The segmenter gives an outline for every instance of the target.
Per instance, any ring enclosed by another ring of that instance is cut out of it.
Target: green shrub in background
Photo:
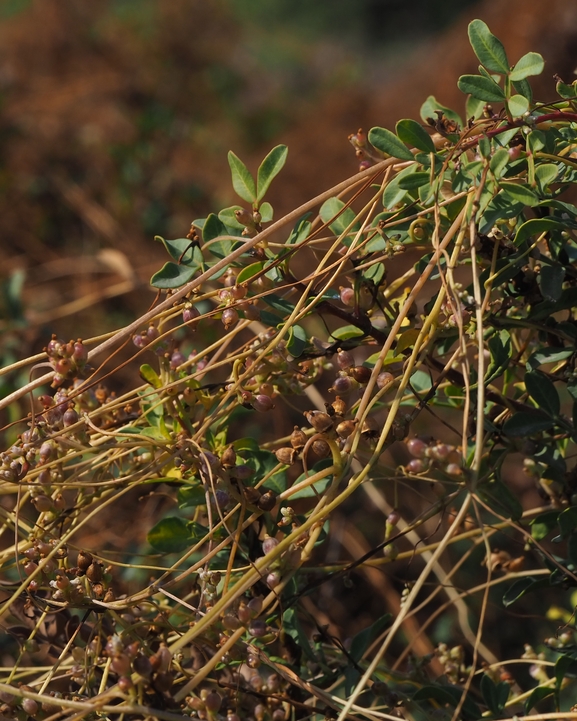
[[[276,221],[265,194],[286,160],[287,147],[275,146],[253,176],[234,152],[228,153],[233,186],[242,203],[193,222],[188,238],[162,241],[171,259],[151,278],[160,295],[152,310],[108,337],[66,342],[53,338],[43,355],[4,369],[5,374],[42,360],[52,371],[6,397],[0,406],[12,406],[43,385],[21,435],[1,456],[4,665],[0,688],[4,716],[18,718],[298,719],[304,717],[446,719],[508,718],[549,710],[560,719],[574,702],[576,663],[572,588],[577,585],[576,371],[577,208],[568,201],[577,165],[577,84],[556,83],[560,100],[544,106],[533,99],[528,78],[543,71],[542,56],[529,52],[512,67],[501,44],[480,19],[469,25],[469,38],[480,63],[478,75],[461,76],[458,86],[468,95],[465,120],[430,97],[422,107],[422,122],[400,119],[394,131],[379,127],[350,136],[362,171]],[[392,569],[381,581],[393,591],[402,578],[397,608],[375,614],[370,594],[347,591],[373,569]],[[132,346],[140,368],[134,388],[117,397],[107,386],[122,341]],[[372,609],[370,621],[360,628],[350,618],[350,638],[339,638],[330,630],[331,606]],[[360,515],[368,520],[355,530],[369,550],[354,557],[341,552],[343,521]],[[109,523],[130,539],[125,548],[113,548],[104,540]],[[435,417],[435,437],[419,433],[425,413]]]

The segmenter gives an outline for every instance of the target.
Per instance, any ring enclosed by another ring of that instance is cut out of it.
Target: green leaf
[[[299,325],[295,325],[290,328],[289,336],[286,347],[289,353],[295,358],[299,357],[303,352],[307,343],[307,335],[305,330]]]
[[[563,266],[556,264],[554,265],[543,265],[538,277],[539,286],[544,297],[554,301],[560,300],[563,289],[562,287],[565,276],[565,270]]]
[[[558,166],[552,163],[541,163],[535,169],[535,176],[540,188],[541,192],[546,193],[547,187],[550,183],[554,182],[558,174]]]
[[[394,133],[387,129],[379,127],[374,127],[369,131],[368,138],[369,142],[377,149],[395,158],[403,160],[414,160],[413,154]]]
[[[163,383],[158,374],[154,368],[148,364],[142,364],[139,369],[139,372],[142,379],[153,387],[157,389],[162,387]]]
[[[380,285],[381,282],[385,276],[385,265],[382,263],[374,263],[368,268],[362,272],[363,279],[372,283],[376,286]]]
[[[192,279],[198,270],[198,267],[192,267],[188,265],[178,265],[170,260],[158,271],[151,277],[150,284],[154,287],[161,289],[172,289],[181,287]]]
[[[505,50],[502,44],[490,31],[486,23],[479,19],[475,19],[468,25],[468,34],[471,45],[478,59],[487,70],[503,74],[509,73],[509,65]]]
[[[332,476],[328,475],[327,477],[321,479],[313,484],[304,488],[290,496],[291,501],[300,498],[314,497],[317,493],[321,495],[332,480]],[[327,458],[320,461],[313,466],[313,468],[302,474],[296,480],[293,485],[295,485],[304,480],[316,474],[317,472],[329,467],[333,463],[332,458]]]
[[[464,75],[459,78],[457,85],[463,93],[469,94],[475,98],[487,102],[501,102],[505,100],[505,96],[501,87],[491,79],[477,75]]]
[[[569,675],[574,678],[577,674],[577,659],[567,655],[561,655],[557,660],[555,664],[554,671],[557,689],[560,689],[565,677]]]
[[[427,685],[421,687],[413,696],[413,701],[432,700],[444,705],[447,704],[455,708],[460,701],[463,694],[463,689],[456,686]],[[476,703],[467,695],[462,706],[462,716],[465,721],[478,721],[482,716],[481,712]]]
[[[466,117],[476,119],[480,118],[483,112],[485,106],[485,102],[476,98],[469,96],[466,102]]]
[[[260,205],[259,210],[261,217],[261,223],[267,223],[272,221],[274,217],[274,211],[272,206],[269,202],[265,202]]]
[[[505,593],[502,600],[506,608],[528,593],[549,586],[549,577],[523,577],[513,583]]]
[[[512,354],[512,344],[510,335],[508,331],[503,329],[488,340],[488,347],[490,355],[490,363],[485,375],[485,384],[488,384],[503,374],[509,365]]]
[[[387,613],[375,621],[372,625],[356,634],[352,639],[349,652],[352,659],[358,663],[362,658],[369,645],[379,637],[383,630],[389,626],[392,615]]]
[[[228,152],[228,160],[231,171],[233,188],[239,197],[252,204],[256,199],[256,190],[254,180],[245,165],[232,150]]]
[[[169,240],[165,239],[160,236],[155,236],[154,240],[162,243],[173,260],[178,261],[180,260],[182,264],[189,264],[194,258],[194,251],[197,250],[200,252],[198,248],[194,246],[190,239],[185,238],[181,238],[173,240]]]
[[[417,172],[417,164],[413,164],[398,173],[387,185],[383,193],[383,207],[388,210],[392,209],[403,200],[407,192],[406,190],[400,187],[400,183],[409,176]]]
[[[206,505],[206,493],[203,487],[199,484],[197,485],[186,485],[179,488],[177,493],[177,497],[179,508],[202,506]]]
[[[292,245],[297,244],[305,240],[311,232],[312,224],[306,219],[310,216],[309,212],[298,220],[286,242],[287,245]]]
[[[556,91],[562,98],[567,99],[572,99],[576,97],[577,93],[577,86],[574,81],[570,86],[559,80],[556,85]]]
[[[168,517],[163,519],[152,528],[147,535],[147,539],[150,545],[157,551],[164,553],[180,552],[186,549],[191,543],[192,537],[186,521],[178,517]]]
[[[532,708],[538,703],[542,700],[556,693],[556,689],[553,687],[549,687],[537,686],[532,692],[525,704],[525,714],[527,715]]]
[[[501,682],[497,684],[486,674],[483,674],[480,685],[480,689],[484,700],[489,710],[495,715],[502,712],[508,699],[511,688],[507,682]]]
[[[331,337],[340,340],[347,340],[351,338],[360,337],[365,335],[363,331],[356,326],[352,325],[347,325],[336,329],[331,333]]]
[[[553,420],[547,415],[538,411],[525,411],[516,413],[507,420],[503,426],[503,432],[507,435],[517,437],[530,436],[545,431],[550,430],[554,424]]]
[[[529,52],[521,57],[519,61],[514,66],[509,75],[511,81],[519,81],[531,76],[542,74],[544,67],[544,59],[539,53],[533,52]]]
[[[426,122],[430,119],[437,120],[437,115],[436,111],[441,111],[445,117],[453,121],[462,127],[463,123],[461,118],[457,112],[443,105],[437,101],[435,97],[431,95],[425,101],[421,107],[420,111],[420,115],[423,121]]]
[[[403,190],[414,190],[430,182],[430,172],[417,171],[400,178],[398,183],[398,187]]]
[[[541,219],[531,219],[522,224],[517,231],[515,237],[514,242],[517,246],[527,239],[535,235],[539,235],[545,232],[559,228],[563,229],[564,227],[562,222],[549,218],[545,218]]]
[[[278,145],[269,152],[259,167],[257,174],[257,192],[256,199],[259,203],[266,193],[273,179],[280,171],[285,164],[288,152],[287,146],[283,145]]]
[[[559,513],[556,511],[551,512],[547,512],[540,515],[530,521],[531,529],[531,535],[534,540],[539,541],[545,538],[557,525],[557,521]]]
[[[496,151],[490,161],[490,169],[497,179],[502,175],[509,161],[509,154],[506,148],[500,148],[496,150]]]
[[[518,499],[505,484],[496,479],[479,486],[478,492],[483,501],[499,514],[517,520],[521,518],[523,511],[522,507]]]
[[[219,220],[226,226],[220,234],[226,233],[226,228],[243,231],[245,226],[236,219],[235,211],[244,209],[239,205],[235,205],[219,211],[218,216]]]
[[[577,529],[577,508],[573,507],[568,507],[559,514],[558,518],[558,522],[561,533],[561,538],[565,539],[575,532]]]
[[[206,243],[219,237],[228,234],[227,229],[223,222],[212,212],[206,219],[203,229],[203,241]],[[234,206],[230,210],[235,208],[241,206]]]
[[[525,374],[525,385],[528,392],[539,408],[556,417],[560,411],[560,402],[558,393],[556,387],[550,379],[542,373],[538,371],[532,371]]]
[[[519,117],[523,115],[528,111],[529,107],[529,102],[524,96],[519,94],[515,94],[508,99],[507,104],[510,113],[514,118]]]
[[[533,369],[534,369],[541,365],[552,363],[556,363],[566,359],[573,355],[574,351],[572,348],[565,348],[561,349],[555,348],[542,348],[532,354],[527,362],[527,367]]]
[[[411,119],[404,119],[397,122],[396,127],[396,132],[401,141],[410,147],[414,147],[424,152],[435,153],[435,147],[431,137],[419,123]]]
[[[545,147],[546,142],[546,138],[545,134],[541,131],[536,129],[530,132],[527,137],[526,145],[528,151],[534,154]]]
[[[358,231],[360,227],[360,223],[355,220],[356,216],[353,210],[349,207],[343,210],[345,203],[340,199],[333,197],[324,202],[320,209],[319,214],[324,223],[328,223],[331,230],[335,235],[340,236],[350,227],[350,232],[354,232]]]
[[[241,284],[249,280],[254,276],[263,270],[264,263],[261,261],[249,265],[242,269],[239,273],[236,280],[237,285]]]
[[[504,181],[500,183],[501,189],[511,198],[516,202],[519,202],[531,207],[539,202],[539,199],[536,195],[528,186],[519,184],[512,182],[506,182]]]
[[[533,100],[533,93],[530,84],[527,80],[523,79],[523,80],[513,82],[512,84],[515,91],[519,94],[526,98],[531,104]]]

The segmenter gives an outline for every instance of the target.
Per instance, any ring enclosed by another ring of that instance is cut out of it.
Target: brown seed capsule
[[[347,438],[354,432],[356,425],[356,421],[350,420],[345,420],[338,424],[336,431],[338,435],[342,438]]]
[[[290,440],[291,445],[295,450],[299,450],[303,448],[306,444],[307,440],[307,436],[298,426],[294,426],[294,429],[291,435]]]
[[[243,489],[244,496],[247,502],[253,505],[255,505],[259,503],[261,495],[259,491],[252,487],[248,486]]]
[[[276,495],[272,490],[268,490],[261,496],[257,504],[261,510],[268,511],[272,510],[276,504]]]
[[[315,454],[320,458],[324,458],[328,457],[331,453],[330,447],[328,443],[321,439],[317,439],[319,440],[314,441],[312,445],[312,449]]]
[[[224,452],[221,458],[221,463],[223,467],[232,467],[236,465],[236,454],[233,447],[229,446]]]
[[[89,552],[79,551],[77,561],[77,565],[81,570],[86,571],[93,561],[93,557]]]
[[[102,578],[102,569],[101,565],[97,562],[93,562],[86,570],[86,576],[94,583],[99,583]]]
[[[352,355],[347,351],[343,350],[339,350],[336,359],[338,367],[342,370],[345,370],[352,367],[354,363],[354,359]]]
[[[332,405],[335,414],[342,416],[345,414],[347,406],[346,402],[338,395],[333,402]]]
[[[333,424],[332,418],[325,412],[313,410],[303,413],[312,427],[318,432],[324,432],[332,428]]]
[[[365,384],[369,382],[372,373],[371,369],[365,366],[355,366],[350,372],[351,375],[358,383]]]
[[[281,447],[275,451],[275,456],[279,462],[287,465],[291,465],[294,463],[297,456],[297,452],[294,448],[286,447]]]

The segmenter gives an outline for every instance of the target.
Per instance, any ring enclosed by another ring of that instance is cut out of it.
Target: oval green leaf
[[[191,541],[191,536],[186,521],[178,517],[168,517],[163,519],[153,527],[147,535],[147,539],[150,545],[157,551],[164,553],[171,553],[180,552],[186,549],[189,545]]]
[[[527,372],[525,378],[525,386],[528,393],[540,409],[553,416],[557,416],[560,411],[560,401],[557,389],[551,380],[545,375],[539,371]]]
[[[410,147],[414,147],[424,152],[435,152],[435,146],[430,136],[422,126],[414,120],[410,119],[402,119],[396,125],[396,132],[401,141]]]
[[[398,183],[398,187],[403,190],[411,190],[416,189],[426,184],[430,181],[430,172],[419,171],[407,175],[399,179]]]
[[[528,111],[529,107],[529,102],[523,95],[517,94],[509,98],[507,104],[510,114],[514,117],[519,117],[523,115]]]
[[[544,232],[558,228],[564,228],[563,224],[559,221],[548,218],[541,219],[530,219],[521,225],[516,234],[514,241],[515,245],[520,245],[525,240],[535,235],[539,235]]]
[[[303,352],[306,346],[307,340],[307,336],[305,330],[299,325],[295,325],[290,328],[289,338],[287,342],[287,351],[295,358],[299,357]]]
[[[198,270],[198,266],[179,265],[171,261],[169,261],[158,271],[153,275],[150,282],[152,286],[161,289],[172,289],[181,287],[192,279]]]
[[[527,206],[531,207],[539,202],[539,199],[534,192],[530,190],[527,186],[511,182],[502,182],[500,186],[504,193],[516,202],[522,203]]]
[[[254,180],[244,163],[236,155],[233,151],[229,151],[228,156],[228,160],[231,171],[233,188],[238,195],[247,202],[252,203],[256,200],[256,189]]]
[[[458,87],[464,93],[469,94],[475,98],[487,102],[501,102],[505,100],[505,95],[501,87],[495,81],[490,78],[478,75],[462,75],[458,81]]]
[[[266,193],[273,179],[280,171],[285,164],[288,152],[287,146],[283,145],[278,145],[270,151],[261,164],[257,172],[257,192],[256,199],[259,203]]]
[[[512,81],[521,81],[527,77],[541,74],[544,68],[544,59],[539,53],[533,52],[528,52],[516,63],[509,76]]]
[[[479,19],[475,19],[468,25],[468,33],[470,42],[474,52],[481,63],[488,71],[504,74],[509,73],[509,64],[504,47],[501,42],[490,31],[486,23]]]
[[[370,130],[368,136],[369,142],[377,149],[395,158],[403,160],[414,160],[413,154],[396,135],[386,128],[376,127]]]

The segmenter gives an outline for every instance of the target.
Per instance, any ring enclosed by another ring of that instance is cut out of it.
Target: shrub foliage
[[[0,403],[13,414],[0,462],[3,660],[0,691],[3,717],[23,719],[140,718],[180,719],[412,718],[477,719],[570,708],[577,668],[571,589],[577,585],[577,469],[575,465],[577,397],[577,208],[569,201],[577,176],[577,85],[557,80],[558,101],[546,105],[533,100],[529,78],[543,72],[543,57],[530,52],[511,66],[503,46],[480,19],[469,25],[470,42],[480,62],[479,74],[461,76],[458,87],[467,95],[465,120],[430,96],[422,106],[421,121],[401,119],[394,130],[379,127],[350,136],[361,171],[277,221],[265,197],[288,155],[286,146],[273,148],[254,174],[230,151],[231,182],[242,203],[194,222],[186,239],[161,239],[170,258],[151,280],[160,293],[152,310],[107,337],[66,342],[53,337],[43,353],[4,369],[3,374],[50,365],[50,372],[17,388]],[[135,386],[113,388],[121,344],[131,349]],[[127,544],[119,549],[105,539],[111,526]],[[339,628],[335,606],[350,616]]]

